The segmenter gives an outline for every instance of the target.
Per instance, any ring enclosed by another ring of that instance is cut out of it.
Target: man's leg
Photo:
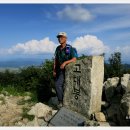
[[[56,91],[59,102],[63,102],[63,96],[64,92],[63,88],[64,82],[64,73],[62,70],[57,77],[55,81],[55,83]]]

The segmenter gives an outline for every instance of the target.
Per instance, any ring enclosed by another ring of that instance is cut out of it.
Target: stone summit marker
[[[65,108],[66,107],[62,107],[50,121],[49,125],[54,126],[84,126],[86,118],[79,114],[70,110]]]
[[[66,66],[65,77],[65,82],[64,87],[65,87],[63,103],[65,107],[69,109],[77,112],[89,118],[93,113],[98,112],[101,110],[101,100],[103,84],[104,72],[104,57],[102,56],[90,56],[83,59],[79,60],[76,61],[76,63],[72,63]]]

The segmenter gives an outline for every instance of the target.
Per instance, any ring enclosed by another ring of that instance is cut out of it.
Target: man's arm
[[[65,61],[65,63],[66,65],[72,62],[76,62],[76,58],[74,56],[73,58],[67,61]]]
[[[68,64],[72,62],[76,62],[76,57],[73,57],[73,58],[69,60],[64,62],[60,67],[61,69],[65,69],[63,68]]]
[[[53,76],[56,77],[56,67],[57,61],[55,57],[54,61],[53,72]]]
[[[56,59],[55,57],[54,62],[53,71],[57,70],[56,69]]]

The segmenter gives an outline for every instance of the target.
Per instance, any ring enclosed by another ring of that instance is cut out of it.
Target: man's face
[[[59,36],[58,39],[59,43],[62,44],[66,43],[67,39],[65,36]]]

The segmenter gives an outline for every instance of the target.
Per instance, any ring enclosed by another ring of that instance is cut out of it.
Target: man
[[[67,40],[67,34],[64,32],[60,32],[57,36],[58,40],[60,44],[56,49],[55,52],[54,67],[53,71],[53,75],[55,78],[55,84],[57,96],[59,101],[59,105],[58,106],[59,108],[63,106],[63,101],[64,87],[63,89],[64,85],[65,71],[65,66],[70,63],[72,62],[76,62],[76,55],[73,48],[70,45],[66,44]]]

